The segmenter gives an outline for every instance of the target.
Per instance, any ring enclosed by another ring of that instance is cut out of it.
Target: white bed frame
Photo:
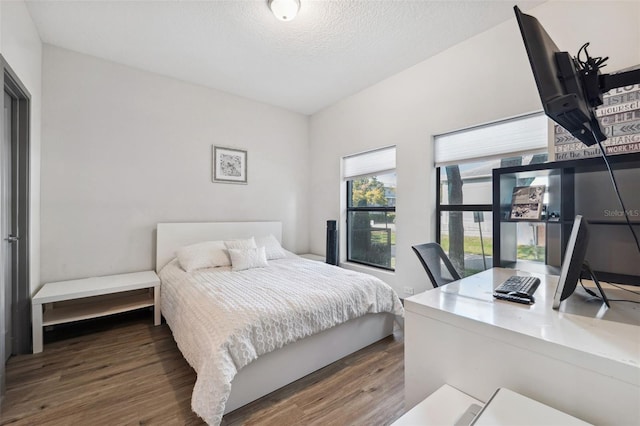
[[[306,375],[336,361],[393,333],[394,315],[385,313],[368,315],[354,319],[325,331],[288,345],[280,349],[262,356],[239,371],[232,382],[232,391],[225,407],[225,413],[232,411]],[[280,222],[219,222],[215,223],[158,223],[157,228],[157,241],[156,272],[175,257],[175,251],[182,246],[210,240],[224,240],[264,236],[272,233],[281,242],[282,227]]]

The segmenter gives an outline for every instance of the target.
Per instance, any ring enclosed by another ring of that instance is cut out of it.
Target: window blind
[[[548,119],[542,112],[485,125],[441,135],[434,136],[434,155],[436,167],[462,163],[482,159],[500,158],[508,156],[516,156],[546,151],[548,147]]]
[[[396,146],[391,146],[362,153],[343,157],[343,176],[344,180],[351,180],[358,178],[372,175],[381,174],[395,170],[396,166]]]

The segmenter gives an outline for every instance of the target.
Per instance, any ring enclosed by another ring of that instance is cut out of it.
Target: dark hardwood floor
[[[181,355],[166,324],[154,328],[149,312],[145,311],[53,329],[45,334],[44,353],[33,355],[21,355],[10,358],[7,364],[6,394],[1,409],[0,425],[200,425],[205,423],[190,410],[190,398],[196,375]],[[404,413],[404,345],[402,331],[397,331],[393,335],[299,380],[225,416],[222,425],[388,425]]]

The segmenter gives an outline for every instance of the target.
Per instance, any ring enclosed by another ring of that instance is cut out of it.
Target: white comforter
[[[192,396],[192,410],[210,424],[220,424],[231,389],[231,382],[238,371],[261,355],[277,349],[287,344],[368,313],[388,312],[403,316],[403,308],[397,295],[387,284],[372,276],[296,257],[269,261],[269,267],[233,272],[228,266],[185,273],[175,259],[160,271],[162,312],[184,357],[198,374]]]

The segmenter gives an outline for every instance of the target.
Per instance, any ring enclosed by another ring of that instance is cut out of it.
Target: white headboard
[[[226,240],[248,238],[252,236],[259,237],[273,234],[280,242],[282,234],[282,224],[278,221],[266,221],[262,222],[212,222],[190,223],[157,223],[156,271],[158,271],[175,257],[175,252],[181,247],[200,242],[218,240]]]

